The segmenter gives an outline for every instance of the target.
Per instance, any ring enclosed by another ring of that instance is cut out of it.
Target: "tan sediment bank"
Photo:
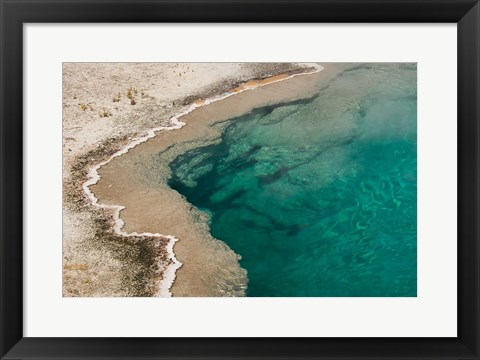
[[[111,205],[120,205],[125,207],[120,215],[125,224],[123,230],[127,232],[150,233],[158,233],[176,236],[180,241],[175,244],[174,251],[177,259],[184,265],[176,272],[176,279],[170,290],[174,296],[241,296],[245,294],[247,283],[247,274],[239,265],[237,255],[222,242],[211,237],[206,219],[203,214],[195,209],[178,193],[168,187],[167,182],[170,175],[169,163],[179,155],[191,149],[218,141],[224,127],[228,124],[228,120],[247,113],[255,108],[311,97],[322,87],[327,85],[332,78],[349,66],[345,64],[321,64],[326,67],[321,72],[291,78],[284,80],[281,75],[275,79],[284,81],[271,83],[267,80],[250,82],[240,86],[236,91],[251,87],[256,90],[242,92],[222,100],[203,106],[180,118],[186,125],[174,131],[159,131],[156,136],[131,149],[127,153],[115,158],[97,171],[101,177],[97,184],[89,187],[100,203]]]

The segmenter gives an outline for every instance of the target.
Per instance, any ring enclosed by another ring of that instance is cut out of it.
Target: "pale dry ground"
[[[161,243],[154,246],[145,239],[135,239],[129,243],[110,234],[107,225],[111,225],[111,217],[107,211],[95,209],[89,205],[80,190],[80,186],[86,179],[86,170],[126,144],[133,137],[144,134],[147,129],[169,124],[169,119],[194,100],[220,94],[249,79],[266,77],[287,72],[299,72],[307,65],[293,64],[238,64],[216,63],[207,64],[197,63],[180,64],[162,63],[65,63],[63,67],[63,143],[64,167],[63,254],[64,296],[150,296],[156,292],[161,274],[161,263],[166,259]]]

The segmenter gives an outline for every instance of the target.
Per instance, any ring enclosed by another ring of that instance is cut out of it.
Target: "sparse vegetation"
[[[138,93],[138,90],[134,87],[130,87],[127,91],[127,98],[131,100],[130,101],[131,105],[135,105],[136,103],[135,97]]]
[[[99,115],[101,118],[110,117],[111,115],[111,114],[108,110],[104,109],[101,111],[100,111]]]
[[[113,98],[113,102],[119,102],[121,98],[121,94],[120,93],[116,94]]]
[[[88,109],[93,110],[93,107],[89,104],[84,103],[80,103],[79,106],[82,111],[86,111]]]

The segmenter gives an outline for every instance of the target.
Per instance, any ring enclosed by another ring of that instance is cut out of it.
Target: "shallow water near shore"
[[[172,172],[169,185],[183,195],[191,203],[210,217],[210,231],[212,236],[224,242],[241,257],[240,265],[248,271],[247,296],[416,296],[417,288],[417,209],[416,66],[411,64],[375,64],[351,69],[339,75],[311,99],[257,109],[246,115],[230,120],[217,143],[187,151],[176,158],[170,165]]]

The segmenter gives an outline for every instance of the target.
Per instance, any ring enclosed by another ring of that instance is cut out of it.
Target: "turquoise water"
[[[228,244],[241,258],[240,265],[248,271],[247,296],[322,296],[326,297],[381,296],[416,296],[417,288],[417,197],[416,66],[411,64],[375,64],[351,69],[338,76],[312,99],[258,109],[229,123],[224,132],[220,143],[195,149],[181,155],[171,164],[172,176],[169,185],[185,196],[189,202],[210,215],[211,234]]]

